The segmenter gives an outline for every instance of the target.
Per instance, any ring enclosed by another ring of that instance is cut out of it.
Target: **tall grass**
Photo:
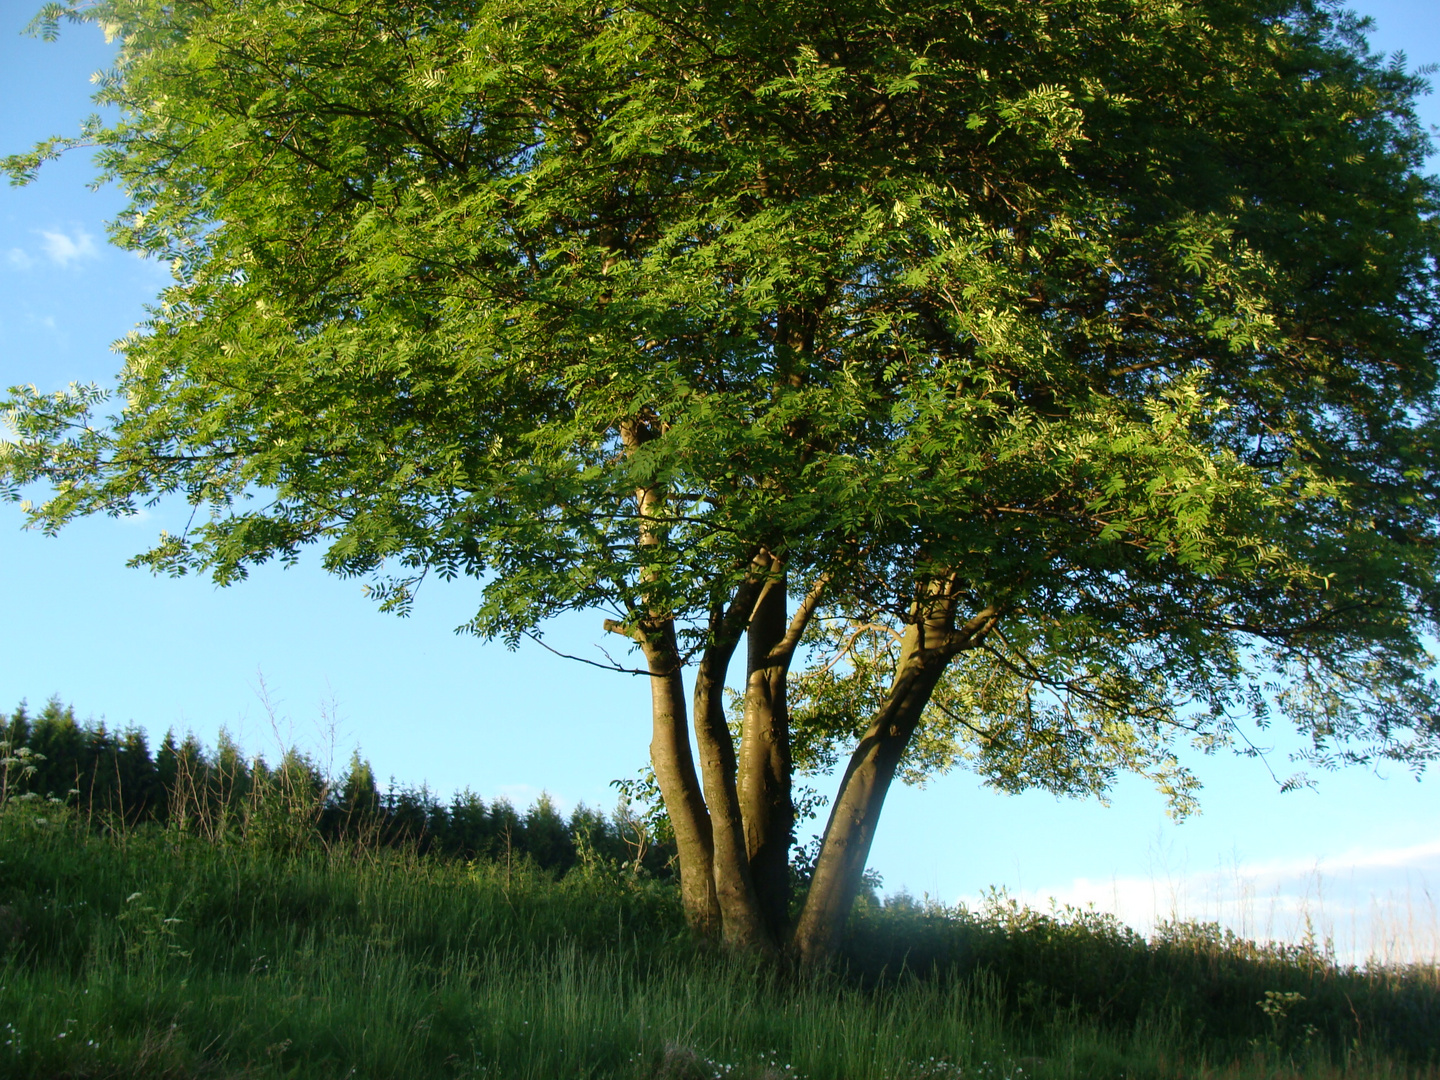
[[[965,1078],[996,1080],[1236,1076],[1436,1076],[1440,1000],[1433,972],[1344,972],[1309,954],[1275,952],[1192,929],[1149,943],[1101,917],[1041,915],[1001,903],[978,916],[902,904],[870,905],[857,915],[844,968],[812,977],[719,955],[691,942],[670,886],[593,858],[559,879],[524,862],[448,861],[383,848],[218,842],[157,827],[98,834],[51,805],[10,805],[0,822],[0,1077],[623,1078],[627,1080]],[[1352,1005],[1337,1028],[1331,997]]]

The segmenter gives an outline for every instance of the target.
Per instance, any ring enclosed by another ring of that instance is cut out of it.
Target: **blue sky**
[[[647,689],[640,681],[561,660],[532,645],[515,652],[453,633],[476,602],[473,583],[428,584],[409,620],[376,613],[358,583],[327,577],[310,558],[293,570],[263,567],[242,585],[220,590],[204,579],[158,579],[123,564],[165,525],[164,517],[84,521],[54,540],[21,531],[18,508],[0,504],[0,710],[58,694],[82,713],[118,725],[137,722],[158,738],[167,728],[192,729],[209,743],[223,725],[249,750],[267,752],[292,739],[339,767],[358,744],[380,774],[447,793],[462,786],[527,803],[544,788],[563,803],[613,804],[609,780],[634,774],[647,757]],[[1109,805],[988,792],[969,773],[938,778],[922,790],[896,788],[885,811],[872,858],[889,891],[903,888],[951,902],[996,885],[1026,896],[1098,903],[1141,925],[1172,912],[1225,919],[1258,933],[1291,934],[1307,909],[1363,954],[1386,926],[1424,952],[1437,949],[1434,886],[1440,886],[1440,775],[1418,782],[1397,770],[1322,775],[1318,790],[1279,794],[1263,763],[1216,757],[1195,762],[1206,785],[1201,816],[1178,826],[1167,821],[1161,799],[1140,782],[1121,783]],[[122,204],[117,191],[90,191],[91,164],[78,156],[51,166],[27,189],[0,188],[0,386],[111,380],[119,362],[109,345],[132,327],[169,272],[106,245],[105,222]],[[55,45],[19,35],[38,2],[0,0],[0,153],[16,152],[51,134],[71,132],[91,110],[89,75],[107,64],[109,51],[94,28],[67,28]],[[1411,66],[1440,62],[1440,5],[1431,0],[1372,0],[1357,7],[1378,19],[1374,41],[1385,50],[1404,50]],[[598,616],[570,618],[548,629],[550,642],[563,651],[589,654],[602,636]],[[1276,772],[1288,772],[1283,738],[1274,753]],[[1425,102],[1427,122],[1440,124],[1440,101]]]

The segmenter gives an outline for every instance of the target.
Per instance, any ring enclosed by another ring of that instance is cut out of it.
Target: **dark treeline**
[[[103,722],[77,721],[72,707],[53,699],[35,714],[22,702],[9,717],[0,712],[0,799],[46,799],[65,803],[100,828],[115,829],[153,823],[209,836],[292,847],[316,840],[358,842],[411,849],[444,857],[530,860],[541,868],[562,873],[586,859],[599,859],[669,876],[672,852],[623,798],[611,815],[579,805],[566,819],[545,794],[523,813],[502,797],[488,802],[466,789],[444,804],[425,787],[398,787],[392,782],[382,791],[368,762],[355,752],[342,776],[328,779],[311,757],[291,748],[273,766],[260,756],[248,757],[223,731],[212,751],[190,733],[180,739],[168,732],[153,755],[144,731],[134,725],[112,731]]]

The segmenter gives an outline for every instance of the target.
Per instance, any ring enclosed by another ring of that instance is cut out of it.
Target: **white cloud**
[[[1359,868],[1378,869],[1411,869],[1425,867],[1440,868],[1440,838],[1433,841],[1401,848],[1385,849],[1372,849],[1320,860],[1315,866],[1323,873],[1332,874]],[[1304,868],[1303,864],[1292,862],[1283,865]]]
[[[92,236],[81,229],[75,228],[73,236],[62,232],[55,232],[44,230],[40,232],[46,254],[52,262],[64,268],[75,262],[98,257],[99,251]]]
[[[9,249],[6,256],[9,264],[13,267],[20,270],[28,270],[33,266],[34,260],[22,249],[17,247]]]
[[[1231,865],[1201,872],[1160,868],[1151,877],[1079,878],[1058,886],[1022,889],[1010,895],[1040,910],[1054,904],[1108,911],[1145,934],[1167,920],[1216,922],[1245,938],[1295,942],[1312,933],[1319,941],[1330,942],[1341,962],[1362,963],[1371,957],[1388,963],[1440,959],[1440,913],[1436,901],[1440,878],[1440,840],[1402,847],[1377,848],[1312,859],[1283,858]],[[983,906],[983,898],[961,898],[971,908]]]

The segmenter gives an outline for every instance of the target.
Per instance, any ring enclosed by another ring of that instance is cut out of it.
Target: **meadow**
[[[1147,941],[1095,912],[1033,912],[999,898],[980,913],[946,910],[905,901],[861,902],[843,959],[833,971],[807,975],[717,953],[690,940],[669,883],[593,857],[559,877],[528,860],[457,860],[350,842],[301,846],[215,841],[169,829],[98,830],[73,811],[37,800],[10,804],[0,816],[0,1074],[8,1077],[663,1078],[974,1078],[978,1080],[1247,1076],[1435,1076],[1440,1039],[1440,983],[1433,968],[1340,970],[1313,945],[1259,947],[1202,926],[1172,926]]]
[[[566,822],[547,801],[522,812],[463,794],[444,807],[421,791],[376,793],[358,756],[345,778],[330,785],[298,754],[271,768],[227,750],[162,752],[149,773],[144,743],[80,724],[57,706],[49,716],[0,727],[0,1077],[67,1078],[584,1078],[627,1080],[1039,1080],[1290,1077],[1440,1077],[1440,974],[1433,965],[1340,966],[1324,941],[1258,945],[1206,924],[1164,924],[1146,938],[1096,910],[1033,910],[997,893],[975,911],[868,894],[857,904],[842,953],[830,970],[803,972],[772,961],[728,955],[693,938],[684,923],[661,843],[638,843],[645,826],[631,804],[608,816],[579,808]],[[35,789],[66,752],[73,788]]]

